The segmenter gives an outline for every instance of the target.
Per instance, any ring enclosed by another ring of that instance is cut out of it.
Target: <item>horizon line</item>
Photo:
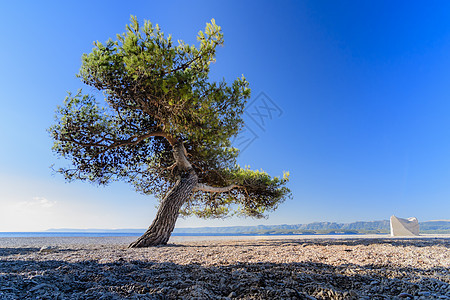
[[[360,222],[373,222],[390,221],[386,219],[386,220],[359,221],[347,222],[338,222],[322,221],[318,221],[307,223],[286,224],[282,224],[262,225],[264,224],[256,225],[246,225],[224,226],[201,226],[195,227],[197,226],[187,227],[175,227],[175,229],[191,229],[196,228],[194,229],[207,228],[221,228],[242,227],[246,227],[269,226],[280,226],[285,225],[289,226],[300,225],[307,225],[317,223],[329,223],[344,224],[348,224]],[[1,233],[14,232],[44,232],[54,230],[71,230],[69,231],[79,230],[83,231],[88,230],[95,230],[100,231],[109,230],[107,231],[116,230],[145,230],[148,228],[74,228],[62,227],[60,228],[50,228],[38,231],[34,230],[35,231],[0,231]],[[419,223],[430,222],[450,222],[450,219],[440,219],[436,220],[419,221]]]

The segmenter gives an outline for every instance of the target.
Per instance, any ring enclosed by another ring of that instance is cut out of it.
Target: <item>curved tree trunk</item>
[[[186,150],[181,142],[173,145],[173,154],[178,168],[181,173],[180,177],[170,191],[166,195],[162,201],[157,213],[156,217],[151,225],[144,234],[135,241],[129,245],[129,248],[145,247],[161,245],[166,245],[175,226],[176,221],[178,217],[181,206],[188,200],[192,193],[198,182],[198,177],[186,157]]]
[[[191,195],[193,190],[197,183],[198,178],[193,169],[181,174],[181,178],[176,183],[174,187],[170,190],[162,201],[156,216],[153,222],[146,232],[133,243],[129,245],[129,248],[145,247],[161,245],[167,244],[175,225],[181,207]]]

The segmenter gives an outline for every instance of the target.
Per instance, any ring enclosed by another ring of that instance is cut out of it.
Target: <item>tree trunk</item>
[[[188,200],[192,193],[198,182],[198,178],[186,156],[187,153],[182,141],[177,142],[172,144],[173,150],[173,154],[180,177],[179,178],[173,187],[166,195],[162,201],[157,213],[156,217],[151,225],[144,234],[129,246],[129,248],[146,247],[168,244],[167,243],[175,226],[181,206]]]
[[[173,187],[167,194],[162,201],[158,211],[156,217],[151,225],[145,233],[129,246],[128,248],[147,247],[167,244],[175,225],[181,207],[191,195],[196,184],[197,186],[198,178],[193,169],[183,172],[180,178]]]

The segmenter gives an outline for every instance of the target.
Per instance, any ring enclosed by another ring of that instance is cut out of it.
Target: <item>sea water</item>
[[[0,232],[0,238],[26,237],[113,237],[136,236],[141,236],[144,232],[145,231],[141,232],[103,232]],[[179,236],[181,237],[186,236],[195,237],[218,236],[216,237],[225,236],[253,236],[255,235],[243,234],[238,234],[206,233],[172,233],[171,236]]]

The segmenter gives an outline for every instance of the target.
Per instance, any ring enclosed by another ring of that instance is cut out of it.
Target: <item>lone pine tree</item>
[[[94,95],[84,94],[80,90],[75,94],[68,94],[63,105],[57,108],[55,124],[49,130],[54,140],[53,151],[71,162],[69,167],[57,169],[68,180],[85,180],[102,185],[118,180],[130,183],[141,193],[153,195],[160,200],[159,210],[152,224],[142,236],[132,243],[129,247],[144,247],[166,244],[174,228],[178,215],[195,215],[202,218],[221,218],[233,214],[255,217],[263,217],[265,212],[273,210],[291,194],[285,185],[288,180],[288,172],[282,178],[272,177],[262,171],[254,171],[239,166],[236,160],[239,150],[231,146],[231,140],[243,126],[242,115],[246,101],[250,96],[249,84],[244,77],[236,79],[230,86],[225,81],[211,82],[208,77],[211,63],[215,61],[216,47],[223,44],[223,33],[213,20],[207,24],[205,30],[198,33],[198,46],[189,45],[179,40],[176,46],[170,35],[166,37],[158,25],[154,26],[147,20],[141,28],[135,17],[131,17],[131,24],[126,26],[126,32],[104,43],[95,42],[92,53],[82,55],[82,64],[78,76],[84,84],[102,93],[102,101],[98,101]]]

